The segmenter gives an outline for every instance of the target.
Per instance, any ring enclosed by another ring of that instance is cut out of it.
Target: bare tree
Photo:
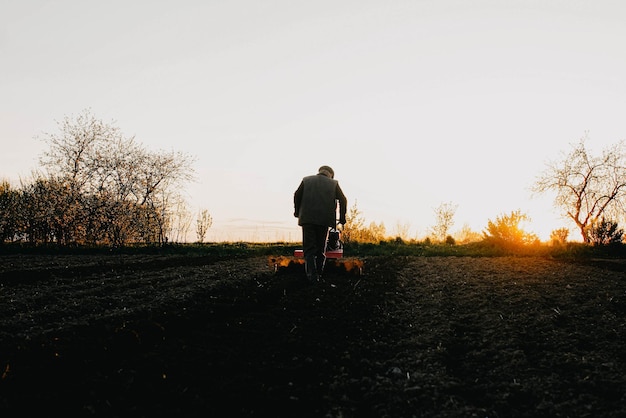
[[[455,205],[450,202],[446,203],[442,203],[436,208],[434,210],[436,218],[436,223],[432,228],[432,232],[435,238],[443,243],[445,241],[450,229],[454,223],[453,219],[457,209],[459,205]]]
[[[186,242],[193,218],[193,216],[187,208],[186,202],[179,195],[177,204],[174,206],[174,210],[172,213],[172,231],[171,231],[173,242]]]
[[[469,224],[465,223],[461,228],[455,235],[455,238],[459,243],[464,244],[481,241],[484,235],[479,232],[472,230]]]
[[[357,208],[357,201],[355,200],[354,204],[348,211],[346,215],[346,223],[343,227],[342,237],[345,242],[358,241],[358,236],[360,232],[365,228],[365,220],[362,215],[361,211]]]
[[[73,188],[81,192],[90,183],[98,172],[103,155],[107,155],[107,145],[122,138],[119,129],[111,124],[107,124],[96,118],[88,108],[74,117],[66,116],[63,121],[57,121],[58,133],[43,133],[43,141],[49,145],[49,149],[42,154],[40,162],[50,173],[58,178],[63,178],[68,180]]]
[[[579,229],[584,242],[589,243],[588,228],[599,221],[604,215],[614,215],[623,211],[626,195],[626,164],[625,143],[622,141],[604,150],[600,156],[592,156],[585,147],[585,137],[574,146],[570,153],[563,156],[562,160],[549,162],[545,171],[537,178],[533,188],[534,193],[543,193],[556,190],[555,205],[564,211],[567,217],[573,221]]]
[[[198,217],[196,221],[196,234],[198,242],[201,243],[204,241],[206,234],[208,230],[212,225],[213,220],[211,216],[208,211],[209,210],[204,209],[199,212]]]
[[[410,224],[408,223],[400,223],[400,221],[399,220],[396,224],[395,229],[395,237],[398,238],[402,240],[408,240],[409,238]]]
[[[376,243],[381,241],[386,238],[386,228],[383,222],[378,223],[371,221],[368,228],[362,231],[360,239],[361,242],[369,242]]]
[[[141,206],[147,206],[150,210],[145,212],[150,218],[146,225],[156,226],[158,231],[157,240],[161,243],[165,242],[166,238],[165,232],[169,223],[171,224],[172,208],[170,203],[178,200],[178,191],[183,182],[193,179],[192,159],[183,153],[173,152],[161,152],[144,154],[136,168],[138,175],[138,187],[135,192]]]
[[[569,237],[569,230],[570,229],[562,227],[564,228],[559,228],[552,231],[551,230],[550,237],[550,242],[553,244],[557,244],[562,245],[567,243],[568,235]]]
[[[40,159],[41,164],[47,169],[54,182],[38,184],[48,188],[59,183],[71,190],[61,195],[69,199],[76,199],[76,202],[62,202],[65,208],[81,209],[80,216],[63,216],[60,220],[64,222],[74,222],[74,225],[58,225],[65,231],[76,231],[86,225],[88,229],[82,237],[93,243],[109,240],[117,245],[122,245],[126,240],[164,243],[174,227],[174,217],[180,205],[182,188],[185,182],[193,179],[192,158],[180,152],[168,151],[151,152],[135,142],[134,138],[125,138],[116,126],[97,120],[88,109],[75,117],[67,117],[59,124],[59,132],[44,134],[43,140],[51,146]],[[62,193],[62,188],[55,187],[56,192]],[[73,239],[69,235],[61,240]]]
[[[344,226],[342,234],[342,238],[343,242],[376,243],[386,238],[386,226],[382,223],[370,222],[368,226],[366,226],[366,221],[361,212],[357,206],[357,202],[355,199],[354,205],[346,212],[346,223]]]

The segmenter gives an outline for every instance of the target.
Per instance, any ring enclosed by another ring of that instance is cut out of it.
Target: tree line
[[[182,193],[185,183],[194,179],[193,158],[178,151],[150,151],[131,137],[125,137],[114,123],[106,123],[98,119],[88,109],[75,116],[67,116],[57,124],[58,132],[43,134],[41,139],[49,146],[40,157],[40,170],[34,172],[31,179],[14,188],[7,180],[0,181],[0,244],[10,242],[24,242],[32,244],[89,245],[121,246],[138,243],[159,244],[186,240],[191,221]],[[603,244],[622,243],[624,234],[618,223],[624,221],[626,198],[626,146],[623,140],[596,155],[588,151],[584,137],[556,160],[548,162],[532,187],[534,193],[555,193],[554,204],[579,231],[584,243]],[[464,229],[462,241],[483,239],[506,244],[533,244],[538,237],[521,229],[520,224],[529,218],[518,209],[488,222],[482,234]],[[373,222],[367,225],[355,202],[347,214],[343,234],[344,242],[378,242],[387,238],[385,224]],[[449,233],[457,207],[450,201],[435,208],[436,221],[427,240],[451,244],[456,243]],[[212,223],[211,215],[205,210],[199,213],[196,223],[196,236],[201,243]],[[552,231],[551,240],[565,243],[570,229],[562,227]],[[398,225],[397,239],[407,240],[408,225]]]
[[[58,125],[58,132],[44,133],[42,138],[49,147],[40,158],[41,170],[34,172],[31,179],[14,189],[7,180],[0,182],[0,242],[24,242],[32,244],[58,243],[62,245],[105,245],[120,246],[132,243],[165,243],[180,225],[176,225],[176,217],[184,200],[180,192],[183,184],[193,178],[192,157],[176,151],[149,151],[132,137],[124,137],[119,128],[112,123],[106,123],[96,118],[88,109],[74,117],[66,116]]]
[[[544,171],[537,176],[531,188],[534,194],[554,193],[554,207],[560,210],[564,218],[573,224],[578,231],[584,243],[595,245],[608,245],[622,243],[624,239],[624,230],[618,225],[626,220],[626,143],[621,141],[608,147],[597,154],[593,154],[587,147],[587,138],[583,137],[576,143],[570,144],[571,150],[562,153],[559,159],[547,162]],[[520,224],[531,219],[519,209],[506,214],[502,214],[494,220],[489,219],[481,235],[465,227],[461,232],[463,242],[483,240],[503,246],[530,245],[539,242],[537,235],[524,230]],[[384,224],[371,223],[367,225],[356,204],[347,213],[344,235],[345,241],[368,242],[379,242],[386,238]],[[451,201],[441,204],[434,209],[435,223],[424,241],[453,244],[456,240],[449,234],[457,207]],[[569,227],[560,227],[553,230],[550,237],[552,243],[566,243],[569,236]],[[406,228],[400,228],[396,239],[406,239]]]

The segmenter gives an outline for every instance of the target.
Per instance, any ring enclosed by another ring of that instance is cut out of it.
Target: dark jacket
[[[294,195],[294,216],[298,217],[298,224],[303,225],[308,224],[335,227],[337,222],[337,201],[339,204],[339,223],[345,224],[347,200],[339,185],[338,181],[327,176],[322,173],[304,177]]]

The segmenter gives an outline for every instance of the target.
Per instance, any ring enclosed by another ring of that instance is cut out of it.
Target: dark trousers
[[[325,264],[325,250],[329,227],[317,225],[302,225],[303,243],[303,253],[305,261],[305,268],[308,276],[311,277],[315,272],[317,276],[321,275]]]

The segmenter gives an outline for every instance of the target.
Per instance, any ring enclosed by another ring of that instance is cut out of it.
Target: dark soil
[[[229,259],[196,256],[134,255],[5,255],[0,257],[0,417],[16,416],[189,417],[626,417],[626,275],[623,262],[575,263],[528,257],[471,258],[467,257],[368,257],[362,275],[329,265],[323,284],[305,284],[301,264],[275,271],[264,257]]]

